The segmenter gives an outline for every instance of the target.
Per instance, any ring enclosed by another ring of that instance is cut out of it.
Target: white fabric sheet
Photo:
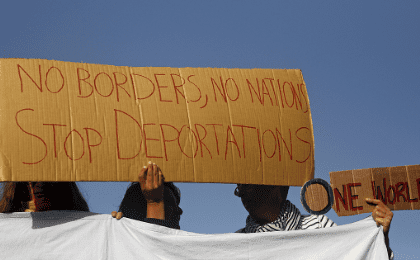
[[[378,228],[371,217],[362,220],[351,224],[335,227],[315,230],[240,234],[236,233],[222,234],[200,234],[171,229],[164,227],[125,218],[117,220],[108,215],[89,213],[60,211],[50,212],[0,214],[0,259],[55,259],[89,260],[96,259],[230,259],[236,260],[243,259],[352,259],[387,259],[387,254],[382,227]]]

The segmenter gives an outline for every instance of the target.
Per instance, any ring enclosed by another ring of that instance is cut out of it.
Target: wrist
[[[157,201],[150,200],[146,201],[147,206],[149,206],[149,205],[153,207],[158,207],[156,206],[164,205],[164,201],[163,200]]]
[[[163,203],[163,198],[159,199],[146,199],[146,203],[149,204],[156,204]]]

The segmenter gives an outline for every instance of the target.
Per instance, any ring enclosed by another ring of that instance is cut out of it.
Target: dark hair
[[[282,199],[285,200],[286,200],[288,194],[289,188],[291,186],[281,186],[281,191]]]
[[[131,219],[142,220],[146,219],[147,213],[147,205],[145,200],[139,183],[137,182],[132,182],[129,186],[119,207],[118,211],[123,213],[123,216]],[[179,227],[179,217],[183,212],[181,208],[179,207],[181,194],[179,189],[171,182],[165,182],[164,196],[165,206],[165,215],[166,215],[166,212],[175,212],[176,216],[165,216],[168,221],[178,222],[173,225]],[[170,207],[175,207],[175,211],[166,210]],[[174,196],[170,196],[172,192]],[[173,197],[175,197],[175,201],[173,201]]]
[[[176,204],[179,206],[180,203],[181,193],[178,187],[177,187],[172,183],[174,182],[166,182],[164,183],[165,187],[166,188],[167,188],[171,189],[176,199]]]
[[[37,211],[60,210],[89,211],[89,208],[87,203],[80,192],[75,182],[34,182],[30,183],[26,182],[5,182],[2,186],[2,197],[0,200],[0,213],[23,212],[27,207],[27,202],[32,200],[32,195],[36,199]],[[30,193],[32,188],[33,194]]]

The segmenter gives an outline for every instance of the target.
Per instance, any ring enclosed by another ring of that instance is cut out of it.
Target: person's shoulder
[[[302,215],[301,220],[301,229],[316,229],[337,226],[337,224],[335,223],[325,215]]]

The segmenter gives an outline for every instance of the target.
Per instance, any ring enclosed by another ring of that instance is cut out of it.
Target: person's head
[[[147,205],[145,200],[139,183],[134,181],[128,188],[121,203],[118,211],[123,213],[123,216],[129,218],[138,220],[142,220],[146,218],[147,214]],[[175,226],[179,226],[180,217],[183,212],[179,206],[180,202],[180,190],[171,182],[164,182],[164,200],[165,220],[169,221]]]
[[[4,213],[11,212],[24,212],[28,207],[28,202],[34,199],[36,200],[36,211],[61,210],[90,211],[87,203],[80,192],[75,182],[31,182],[33,183],[25,182],[5,182],[2,186],[2,196],[0,200],[0,212]]]
[[[289,188],[289,186],[260,185],[242,184],[237,184],[234,194],[240,198],[245,208],[249,213],[256,221],[261,220],[271,219],[277,216],[280,212],[282,205],[286,201]]]

